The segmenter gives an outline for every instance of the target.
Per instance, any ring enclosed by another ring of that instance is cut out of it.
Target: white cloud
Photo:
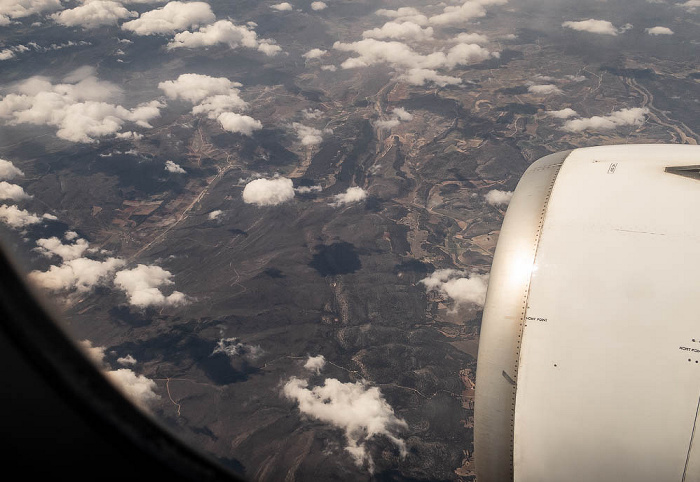
[[[314,372],[319,375],[321,371],[324,367],[326,363],[325,357],[322,355],[318,355],[316,356],[309,356],[304,366],[305,369]]]
[[[55,237],[43,238],[36,241],[37,247],[35,250],[47,257],[58,256],[64,261],[68,261],[82,257],[89,247],[89,243],[85,239],[79,238],[72,244],[63,244],[59,238]]]
[[[192,114],[207,114],[209,118],[216,119],[224,113],[234,110],[243,110],[249,105],[239,97],[241,84],[222,77],[212,77],[200,74],[189,73],[180,75],[176,80],[162,82],[157,86],[171,99],[181,99],[196,105],[192,109]]]
[[[319,192],[323,190],[322,186],[318,185],[315,185],[311,186],[302,186],[295,188],[296,193],[305,194]]]
[[[202,2],[189,2],[171,1],[163,7],[158,9],[152,10],[144,13],[138,19],[126,22],[122,25],[122,29],[131,31],[138,35],[169,34],[189,28],[208,24],[214,22],[216,18],[208,3]]]
[[[460,43],[473,44],[481,44],[488,43],[489,41],[488,37],[482,34],[476,33],[468,33],[464,32],[457,35],[453,40]]]
[[[327,52],[328,51],[317,48],[315,48],[308,51],[304,54],[302,56],[303,58],[310,59],[316,59],[321,57],[327,53]]]
[[[16,201],[19,201],[31,199],[33,196],[27,194],[21,186],[4,181],[0,181],[0,199],[8,199]]]
[[[379,120],[374,123],[375,127],[382,129],[390,129],[399,125],[401,121],[409,121],[413,119],[413,115],[408,112],[402,108],[394,108],[391,116],[387,119],[383,120]]]
[[[176,163],[171,160],[167,160],[165,164],[165,170],[172,173],[185,174],[186,170]]]
[[[0,205],[0,221],[12,228],[17,229],[40,223],[44,219],[50,219],[48,215],[39,216],[26,210],[20,209],[16,206],[12,205]]]
[[[575,30],[598,34],[615,36],[619,33],[617,28],[609,21],[593,19],[587,19],[589,20],[577,21],[567,21],[561,24],[564,27]]]
[[[675,33],[670,28],[661,26],[656,26],[654,27],[645,29],[646,32],[650,35],[656,36],[663,35],[672,35]]]
[[[468,303],[481,307],[484,305],[488,283],[489,275],[473,273],[469,274],[463,271],[452,269],[437,270],[428,277],[419,281],[426,286],[426,291],[437,291],[455,301],[457,305]]]
[[[88,67],[79,69],[64,79],[63,83],[54,84],[46,77],[32,77],[13,86],[10,93],[0,100],[0,118],[10,125],[24,124],[47,125],[57,128],[56,136],[74,142],[94,142],[97,138],[116,135],[125,123],[130,122],[142,127],[151,127],[149,121],[158,116],[163,105],[157,101],[141,104],[132,109],[106,102],[122,96],[122,90],[115,84],[97,79],[92,68]]]
[[[86,339],[79,342],[79,346],[83,351],[86,356],[95,364],[99,366],[102,366],[104,362],[106,347],[102,346],[94,346],[91,341]]]
[[[131,354],[127,354],[125,357],[121,357],[117,359],[117,363],[118,363],[123,366],[132,365],[136,365],[137,361]]]
[[[164,286],[169,286],[174,284],[171,279],[172,274],[159,266],[139,264],[137,267],[130,270],[124,270],[117,272],[114,278],[114,284],[128,295],[128,303],[141,309],[151,306],[179,306],[185,304],[187,300],[186,296],[182,293],[178,291],[173,291],[171,295],[166,296],[161,292],[160,288]]]
[[[251,137],[254,131],[262,129],[262,123],[258,120],[246,115],[242,115],[237,113],[225,112],[218,115],[218,120],[222,128],[227,131],[235,133],[239,133]]]
[[[395,21],[400,22],[408,21],[422,26],[428,24],[428,18],[414,7],[401,7],[395,10],[380,9],[375,12],[378,15],[395,19]]]
[[[569,120],[563,124],[563,130],[571,132],[580,132],[588,130],[610,130],[620,126],[631,125],[640,125],[644,123],[646,116],[649,112],[649,108],[628,108],[613,112],[606,116],[595,116],[587,118]]]
[[[324,134],[328,134],[332,133],[332,130],[327,128],[323,130],[304,125],[300,123],[296,122],[292,123],[292,127],[296,132],[298,138],[302,145],[307,146],[316,145],[322,142]]]
[[[344,205],[349,204],[360,202],[366,199],[368,194],[365,190],[360,187],[350,187],[343,193],[338,194],[334,196],[334,202],[330,204],[335,207],[339,207]]]
[[[87,29],[91,29],[107,25],[117,25],[118,20],[128,18],[137,17],[138,13],[134,11],[129,11],[120,1],[106,0],[94,0],[71,9],[68,9],[52,14],[51,18],[61,25],[72,27],[75,26],[80,26]]]
[[[4,17],[10,19],[24,18],[36,14],[58,10],[62,7],[60,0],[2,0],[0,3],[0,17]]]
[[[277,205],[292,200],[295,194],[292,180],[281,177],[270,179],[257,179],[250,182],[244,188],[242,195],[244,202],[248,204],[254,204],[260,206],[266,206]]]
[[[582,82],[588,80],[586,79],[588,78],[583,75],[566,75],[565,77],[569,80],[573,82]]]
[[[160,398],[154,391],[157,387],[156,382],[142,375],[138,375],[130,369],[124,368],[112,370],[104,362],[106,347],[102,346],[94,346],[90,340],[82,340],[80,345],[87,357],[95,363],[100,369],[106,378],[126,397],[138,406],[146,410],[150,404]],[[117,362],[122,365],[132,365],[137,362],[130,354],[125,357],[117,359]]]
[[[484,17],[487,13],[485,7],[491,5],[501,5],[507,3],[507,0],[468,0],[457,6],[448,6],[444,7],[443,13],[430,17],[429,22],[434,25],[448,25],[461,24],[474,18]]]
[[[528,92],[537,95],[542,95],[559,94],[562,92],[557,86],[550,84],[541,84],[537,85],[532,85],[528,87]]]
[[[215,210],[208,213],[208,216],[207,216],[209,220],[215,220],[219,218],[223,213],[223,211],[221,210]]]
[[[375,28],[371,30],[364,31],[361,35],[365,38],[386,39],[385,38],[410,40],[418,42],[421,41],[432,40],[434,31],[432,27],[423,28],[418,24],[408,21],[400,23],[392,21],[386,23],[380,28]]]
[[[147,408],[149,404],[161,398],[154,391],[157,387],[156,382],[142,375],[138,375],[130,369],[124,368],[120,369],[105,371],[105,376],[128,398],[137,405],[143,408]]]
[[[387,63],[394,66],[409,68],[453,68],[459,65],[467,65],[485,60],[493,56],[488,50],[476,44],[456,44],[447,51],[439,51],[426,55],[419,54],[403,43],[392,41],[386,42],[373,39],[365,39],[360,41],[349,43],[336,42],[333,47],[338,50],[356,53],[360,56],[350,58],[340,65],[344,68],[352,68],[366,66],[381,63]]]
[[[412,85],[422,85],[427,82],[431,82],[441,87],[448,85],[456,85],[462,82],[461,78],[452,76],[443,75],[432,69],[414,68],[415,69],[410,69],[400,77],[403,80]]]
[[[401,121],[409,121],[413,120],[413,115],[407,111],[403,108],[399,107],[392,109],[392,113],[398,117]]]
[[[338,68],[334,65],[323,65],[319,68],[321,68],[321,70],[326,71],[335,72],[337,69]]]
[[[103,262],[86,258],[77,258],[64,262],[59,266],[51,266],[47,272],[33,271],[29,274],[29,280],[46,289],[54,291],[75,289],[79,292],[87,292],[97,286],[104,285],[108,282],[108,277],[117,269],[124,265],[124,261],[117,258],[109,258]]]
[[[398,437],[397,432],[408,427],[405,421],[395,416],[392,408],[384,399],[378,387],[369,387],[365,382],[343,383],[336,379],[330,378],[326,379],[323,385],[309,388],[308,381],[293,377],[283,386],[283,396],[299,403],[299,411],[303,414],[344,430],[347,445],[346,449],[351,455],[358,466],[368,464],[369,471],[373,471],[373,462],[367,448],[367,441],[382,434],[398,447],[402,456],[406,455],[405,442]]]
[[[0,60],[8,60],[15,57],[15,53],[12,49],[7,48],[6,49],[0,50]]]
[[[678,3],[675,5],[685,9],[689,12],[693,12],[697,9],[700,8],[700,0],[689,0],[683,3]]]
[[[311,3],[311,7],[313,11],[318,11],[326,9],[328,5],[325,2],[321,1],[315,1]]]
[[[242,357],[250,361],[253,361],[263,355],[263,349],[257,345],[250,345],[243,343],[237,338],[233,337],[234,338],[223,338],[218,341],[216,346],[213,351],[212,354],[222,353],[230,357]]]
[[[290,3],[286,2],[282,2],[282,3],[271,5],[270,8],[279,11],[290,11],[294,8],[293,7]]]
[[[64,235],[64,239],[71,241],[79,237],[78,233],[74,231],[66,231]]]
[[[253,27],[246,25],[244,26],[236,25],[229,20],[221,20],[209,25],[200,27],[198,30],[193,32],[187,31],[176,34],[171,42],[167,45],[167,49],[184,48],[194,48],[210,46],[220,44],[225,44],[233,49],[241,47],[259,50],[269,56],[273,56],[280,52],[281,48],[268,39],[259,39]]]
[[[510,191],[496,190],[495,189],[489,191],[485,196],[486,202],[494,206],[504,205],[508,205],[514,193]]]
[[[181,99],[196,104],[192,110],[192,114],[207,114],[209,118],[218,120],[224,130],[251,136],[254,131],[262,128],[261,122],[249,116],[236,113],[230,111],[244,109],[249,105],[239,96],[241,84],[222,77],[218,78],[200,74],[189,73],[180,75],[177,80],[161,82],[158,86],[170,99]]]
[[[401,42],[393,41],[382,41],[368,38],[352,43],[336,42],[333,47],[341,51],[358,53],[358,57],[347,58],[340,66],[345,69],[362,67],[382,63],[386,63],[397,69],[406,71],[403,76],[404,79],[414,84],[427,81],[434,81],[440,85],[455,84],[461,82],[456,77],[440,76],[435,69],[451,69],[457,66],[478,63],[493,57],[498,57],[499,53],[492,53],[477,44],[469,44],[459,43],[445,51],[435,51],[426,55],[420,54]]]
[[[564,109],[553,111],[547,111],[547,115],[553,117],[561,119],[567,119],[571,117],[579,116],[577,112],[571,108],[564,108]]]

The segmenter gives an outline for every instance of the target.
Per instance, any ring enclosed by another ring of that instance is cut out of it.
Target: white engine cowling
[[[478,482],[651,481],[700,482],[700,437],[695,431],[700,403],[700,219],[696,210],[700,204],[700,146],[677,145],[622,145],[579,149],[550,155],[534,163],[521,178],[505,217],[494,258],[482,324],[478,360],[475,409],[475,462]]]

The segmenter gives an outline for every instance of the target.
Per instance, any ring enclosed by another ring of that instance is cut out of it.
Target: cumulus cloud
[[[346,449],[359,467],[367,463],[370,472],[374,468],[372,458],[368,451],[367,443],[370,439],[383,435],[399,448],[401,456],[406,456],[405,442],[398,437],[397,432],[408,427],[405,421],[396,416],[391,406],[387,403],[378,387],[369,387],[366,382],[344,383],[332,378],[326,379],[323,385],[310,388],[308,381],[293,377],[283,386],[283,396],[297,402],[301,413],[343,430],[347,443]]]
[[[449,25],[461,24],[474,18],[484,17],[487,12],[485,7],[491,5],[501,5],[507,3],[507,0],[468,0],[457,6],[448,5],[444,8],[443,13],[430,17],[429,22],[434,25],[444,26]]]
[[[567,21],[561,24],[564,27],[569,28],[577,31],[581,31],[598,34],[616,36],[619,32],[617,28],[609,21],[593,19],[587,19],[589,20],[577,21]]]
[[[390,129],[399,125],[401,121],[409,121],[413,119],[413,115],[408,112],[402,108],[396,108],[392,110],[392,115],[387,119],[379,120],[374,123],[375,127],[382,129]]]
[[[93,0],[76,7],[52,14],[51,18],[59,24],[70,27],[79,26],[87,29],[91,29],[107,25],[116,25],[118,21],[127,18],[137,17],[138,13],[127,9],[121,2],[110,0]]]
[[[432,69],[414,68],[409,70],[400,76],[401,79],[412,85],[423,85],[427,82],[430,82],[442,87],[449,85],[454,85],[461,84],[462,80],[459,77],[443,75]]]
[[[547,115],[553,117],[561,119],[567,119],[571,117],[579,116],[577,112],[571,108],[564,108],[564,109],[552,111],[547,111]]]
[[[123,366],[134,365],[138,362],[137,361],[132,355],[128,354],[124,357],[121,357],[117,359],[117,363],[118,363]]]
[[[323,65],[319,68],[321,68],[321,70],[326,71],[335,72],[337,69],[338,68],[334,65]]]
[[[271,5],[270,8],[279,11],[290,11],[294,8],[293,7],[290,3],[286,2],[282,2],[282,3]]]
[[[209,97],[216,95],[228,95],[233,92],[239,92],[236,88],[242,85],[223,77],[211,77],[206,75],[190,73],[181,74],[176,80],[162,82],[157,85],[166,95],[169,99],[182,99],[192,103],[198,103]],[[240,106],[245,108],[245,102]]]
[[[392,114],[397,116],[401,121],[409,121],[413,120],[413,115],[404,109],[404,108],[399,107],[392,110]]]
[[[129,304],[141,308],[145,308],[153,306],[179,306],[185,304],[187,300],[186,296],[182,293],[178,291],[174,291],[166,297],[160,289],[161,287],[173,285],[172,274],[159,266],[139,264],[136,268],[117,272],[114,278],[114,284],[127,294]]]
[[[154,381],[142,375],[138,375],[130,369],[124,368],[115,370],[111,370],[104,361],[105,355],[106,347],[102,346],[94,346],[90,340],[83,340],[79,343],[87,357],[100,368],[105,377],[126,397],[138,406],[144,409],[148,409],[149,405],[160,398],[155,392],[157,386]],[[137,362],[130,354],[126,357],[117,359],[117,362],[122,365],[132,365]]]
[[[689,12],[695,12],[696,9],[700,9],[700,0],[689,0],[683,3],[677,3],[676,5],[685,9]]]
[[[557,86],[550,84],[540,84],[536,85],[532,85],[528,87],[528,92],[537,95],[542,95],[559,94],[562,92]]]
[[[364,31],[361,35],[365,38],[385,39],[387,38],[392,39],[409,40],[418,42],[421,41],[432,40],[434,31],[432,27],[423,28],[418,24],[408,21],[399,23],[394,21],[385,23],[381,28],[375,28],[371,30]]]
[[[315,356],[309,356],[307,360],[304,365],[305,369],[313,372],[319,375],[321,371],[324,367],[326,363],[325,357],[322,355]]]
[[[59,266],[52,266],[46,271],[33,271],[28,275],[30,280],[39,286],[51,291],[70,290],[74,289],[80,292],[87,292],[98,286],[106,285],[114,271],[123,266],[125,261],[117,258],[109,258],[103,261],[94,260],[86,258],[76,258],[64,262]]]
[[[167,160],[165,164],[165,170],[172,173],[185,174],[186,170],[176,163],[171,160]]]
[[[656,36],[663,35],[672,35],[675,33],[670,28],[661,26],[657,26],[650,28],[646,28],[645,31],[650,35]]]
[[[306,194],[320,192],[323,190],[322,186],[318,185],[315,185],[311,186],[302,186],[295,188],[295,191],[300,194]]]
[[[311,6],[312,10],[317,11],[323,10],[327,8],[327,4],[325,2],[321,1],[315,1],[311,3]]]
[[[172,1],[161,8],[146,12],[137,19],[122,24],[122,29],[131,31],[138,35],[169,34],[187,29],[192,27],[196,27],[214,22],[216,19],[209,4],[205,2],[188,2]]]
[[[427,17],[414,7],[401,7],[395,10],[385,9],[380,9],[375,12],[378,15],[395,19],[396,22],[411,22],[422,26],[428,24],[429,21]]]
[[[488,37],[482,34],[476,33],[468,33],[464,32],[451,39],[459,43],[474,44],[481,44],[488,43],[489,41]]]
[[[7,199],[17,201],[27,200],[32,198],[33,196],[27,194],[21,186],[4,181],[0,181],[0,199]]]
[[[221,210],[214,210],[209,213],[207,217],[208,217],[209,220],[215,220],[219,218],[223,213],[223,211]]]
[[[308,51],[304,54],[303,53],[302,57],[308,60],[311,59],[316,59],[321,57],[327,53],[327,52],[328,51],[317,48],[315,48]]]
[[[281,177],[270,179],[256,179],[246,184],[242,194],[244,202],[248,204],[254,204],[260,206],[269,206],[276,205],[293,200],[295,193],[292,180]]]
[[[130,369],[125,368],[121,368],[116,370],[109,370],[104,372],[106,377],[128,398],[137,405],[143,408],[147,408],[151,403],[161,398],[154,392],[157,387],[156,382],[143,375],[138,375]]]
[[[334,201],[330,204],[335,207],[339,207],[345,205],[360,202],[367,198],[367,192],[360,187],[350,187],[343,193],[338,194],[334,196]]]
[[[427,291],[436,291],[451,298],[458,305],[467,303],[482,307],[485,301],[489,275],[473,273],[469,274],[464,271],[452,269],[437,270],[428,277],[419,282],[425,285]]]
[[[84,354],[96,365],[101,366],[104,362],[106,347],[102,346],[94,346],[90,340],[83,340],[79,342],[80,349],[81,348]]]
[[[628,108],[613,112],[606,116],[595,116],[587,118],[569,120],[563,124],[563,130],[570,132],[580,132],[590,130],[600,131],[601,130],[610,130],[621,126],[632,125],[640,125],[644,123],[646,116],[649,112],[649,108]]]
[[[251,137],[254,131],[262,129],[262,123],[258,120],[246,115],[242,115],[237,113],[225,112],[219,115],[217,119],[224,130],[235,133],[239,133]]]
[[[75,239],[75,242],[71,244],[63,244],[59,238],[54,236],[49,238],[43,238],[36,241],[37,246],[36,251],[47,257],[58,256],[64,261],[69,261],[77,258],[81,258],[89,248],[89,244],[85,239],[79,238],[78,239],[65,237],[68,241]]]
[[[457,66],[478,63],[493,57],[498,57],[498,53],[492,53],[477,44],[469,44],[459,43],[445,51],[435,51],[426,55],[418,53],[405,44],[395,41],[383,41],[367,38],[356,42],[350,43],[336,42],[333,47],[337,50],[355,53],[359,56],[349,58],[341,64],[341,68],[348,69],[368,66],[376,64],[384,63],[400,70],[406,71],[403,78],[414,84],[428,80],[438,81],[444,84],[457,83],[453,77],[440,76],[435,69],[451,69]]]
[[[259,346],[246,344],[242,342],[237,338],[233,337],[234,338],[221,338],[218,342],[212,353],[212,355],[219,353],[225,354],[230,357],[242,357],[250,361],[253,361],[263,355],[263,349]]]
[[[210,25],[202,26],[198,30],[193,32],[187,31],[176,34],[171,42],[167,45],[167,49],[184,48],[194,48],[210,46],[220,44],[224,44],[233,49],[241,47],[258,50],[269,56],[273,56],[282,50],[280,46],[274,44],[272,40],[266,39],[259,39],[253,27],[249,25],[236,25],[229,20],[220,20]]]
[[[261,122],[249,116],[239,114],[231,111],[244,109],[249,105],[239,97],[241,84],[222,77],[218,78],[200,74],[189,73],[180,75],[178,79],[159,83],[158,87],[171,99],[181,99],[196,105],[192,109],[192,114],[205,114],[212,119],[217,119],[224,130],[251,136],[254,131],[262,128]]]
[[[92,68],[81,68],[65,78],[63,82],[54,84],[47,77],[32,77],[13,86],[10,93],[0,100],[0,118],[10,125],[27,124],[52,126],[57,128],[56,135],[63,139],[75,142],[93,143],[97,138],[116,135],[126,122],[147,128],[151,127],[149,122],[160,115],[161,103],[156,101],[141,104],[132,109],[107,102],[122,96],[122,90],[115,84],[97,79]]]
[[[490,191],[485,195],[485,199],[488,204],[495,206],[508,205],[514,193],[510,191],[496,190],[495,189]]]
[[[45,219],[50,219],[54,216],[46,215],[40,216],[22,209],[20,209],[16,206],[12,205],[0,205],[0,221],[12,228],[17,229],[40,223]]]
[[[9,19],[15,19],[24,18],[36,14],[54,11],[62,8],[61,0],[2,0],[0,3],[0,25],[3,25],[2,18],[8,19],[6,24],[9,24]]]
[[[323,140],[324,134],[330,134],[334,131],[328,128],[321,130],[295,122],[292,123],[292,127],[296,132],[298,138],[302,145],[307,146],[320,144]]]

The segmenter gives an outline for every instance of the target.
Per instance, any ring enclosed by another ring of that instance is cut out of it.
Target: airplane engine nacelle
[[[484,312],[479,349],[475,400],[475,460],[478,482],[650,481],[700,482],[700,427],[696,427],[700,400],[700,146],[676,145],[624,145],[578,149],[549,155],[531,165],[518,184],[504,220],[494,258]]]

